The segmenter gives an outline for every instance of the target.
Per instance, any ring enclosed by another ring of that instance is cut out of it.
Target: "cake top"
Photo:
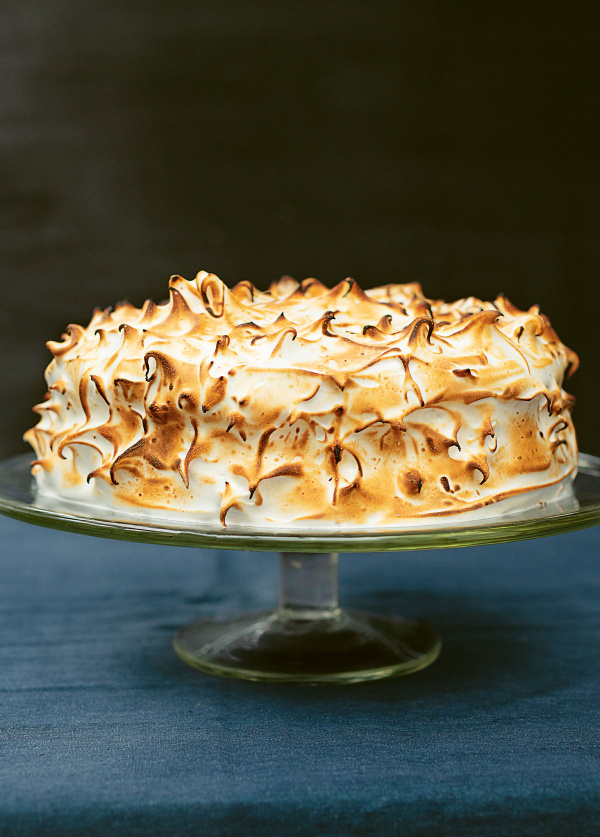
[[[579,362],[575,353],[564,346],[537,305],[522,312],[501,295],[490,303],[471,297],[453,302],[427,299],[418,283],[390,285],[363,291],[353,279],[346,279],[331,289],[312,278],[299,283],[287,276],[272,284],[266,293],[244,280],[230,290],[215,275],[201,272],[190,282],[177,275],[170,279],[170,301],[158,305],[148,300],[140,310],[126,302],[105,310],[96,309],[88,328],[70,324],[62,342],[47,343],[56,358],[93,365],[97,377],[104,367],[112,379],[95,383],[109,387],[114,380],[115,359],[119,360],[119,380],[146,381],[159,364],[167,374],[179,398],[193,398],[198,389],[198,363],[204,363],[204,373],[219,382],[206,395],[202,407],[206,413],[226,391],[226,375],[241,365],[315,374],[315,387],[324,376],[343,390],[350,378],[376,371],[371,368],[389,358],[403,359],[407,378],[412,378],[412,395],[406,396],[406,407],[439,401],[442,386],[445,401],[452,397],[451,387],[462,401],[490,396],[528,399],[545,387],[551,400],[567,365],[573,372]]]

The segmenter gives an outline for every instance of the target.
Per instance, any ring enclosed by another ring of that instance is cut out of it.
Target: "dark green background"
[[[330,284],[350,275],[364,285],[420,280],[430,297],[492,296],[502,290],[521,308],[539,301],[564,340],[581,354],[582,366],[569,388],[579,397],[576,418],[582,449],[600,455],[596,426],[600,401],[597,384],[600,243],[598,239],[600,176],[596,119],[599,72],[595,23],[573,5],[422,2],[221,0],[159,3],[148,0],[20,0],[0,7],[0,209],[2,213],[0,325],[3,404],[0,421],[0,456],[25,449],[20,435],[34,420],[29,407],[44,394],[45,340],[58,337],[68,322],[87,322],[94,305],[106,306],[126,297],[139,304],[148,296],[163,300],[170,273],[192,277],[200,268],[215,272],[229,284],[247,278],[262,286],[281,275],[315,276]]]

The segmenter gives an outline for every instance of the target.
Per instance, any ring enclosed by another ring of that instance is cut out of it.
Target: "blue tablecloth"
[[[200,615],[269,607],[275,601],[278,569],[274,555],[192,550],[97,540],[0,519],[0,662],[1,718],[0,833],[4,835],[287,835],[541,835],[600,834],[599,692],[600,528],[518,544],[430,552],[342,556],[341,591],[345,605],[418,617],[436,626],[445,641],[441,657],[431,668],[409,677],[350,687],[277,686],[222,680],[189,669],[174,656],[170,641],[177,628]]]

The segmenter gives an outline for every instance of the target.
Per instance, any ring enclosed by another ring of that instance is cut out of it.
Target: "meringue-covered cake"
[[[263,293],[246,280],[229,290],[216,276],[202,271],[192,282],[175,275],[170,281],[170,301],[157,305],[148,300],[141,309],[126,303],[94,314],[87,328],[71,324],[61,342],[48,343],[54,357],[46,372],[48,391],[37,426],[25,435],[37,454],[32,468],[40,495],[88,504],[99,512],[109,509],[147,517],[266,527],[368,527],[412,525],[445,516],[475,516],[548,502],[568,489],[576,471],[577,447],[570,411],[574,400],[561,387],[566,369],[577,365],[577,356],[564,346],[537,305],[523,312],[502,296],[489,303],[472,297],[454,302],[427,299],[417,283],[383,286],[365,292],[350,278],[329,289],[316,280],[281,279]]]

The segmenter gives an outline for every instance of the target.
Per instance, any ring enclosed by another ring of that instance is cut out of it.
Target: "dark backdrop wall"
[[[58,337],[68,322],[87,322],[94,305],[106,306],[126,297],[139,305],[148,295],[161,302],[170,273],[192,277],[200,268],[215,272],[229,284],[247,278],[263,286],[284,273],[335,283],[349,274],[365,285],[420,280],[429,296],[492,296],[503,290],[521,308],[538,301],[565,341],[580,353],[583,367],[573,380],[582,449],[599,455],[596,311],[600,309],[599,171],[595,125],[599,73],[594,25],[564,4],[498,4],[361,0],[192,0],[84,0],[21,0],[0,6],[0,207],[2,212],[0,325],[3,407],[0,416],[0,456],[26,449],[20,435],[35,420],[29,409],[45,392],[42,374],[49,357],[44,340]]]

